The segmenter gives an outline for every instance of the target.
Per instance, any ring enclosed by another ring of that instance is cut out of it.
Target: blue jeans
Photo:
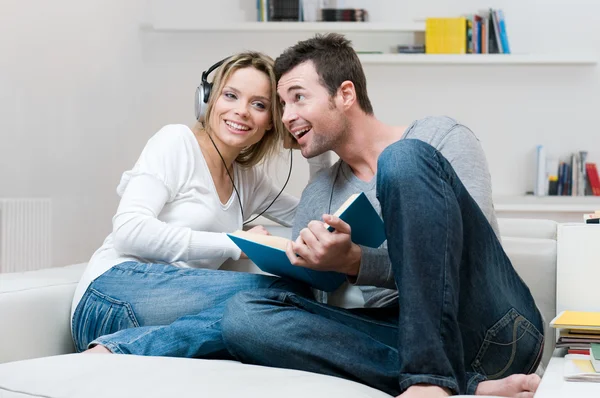
[[[169,265],[126,262],[115,266],[93,281],[82,298],[73,315],[72,328],[74,344],[78,352],[98,344],[103,345],[114,353],[156,356],[221,358],[231,358],[224,346],[221,333],[221,319],[227,300],[239,292],[265,288],[275,288],[293,291],[302,296],[310,295],[310,289],[276,277],[238,272],[185,268],[179,268]]]
[[[388,250],[399,295],[398,305],[393,307],[346,310],[322,304],[290,292],[272,289],[239,294],[229,301],[222,324],[225,344],[234,356],[243,362],[323,373],[362,382],[393,395],[399,394],[412,385],[421,383],[442,386],[460,394],[474,394],[478,383],[484,380],[501,378],[512,374],[533,372],[540,362],[543,346],[543,321],[528,288],[513,268],[493,230],[477,204],[467,191],[446,159],[434,148],[418,140],[402,140],[387,147],[378,159],[377,189],[387,236]]]

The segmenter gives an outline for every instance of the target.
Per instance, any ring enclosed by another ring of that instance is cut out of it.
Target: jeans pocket
[[[78,352],[84,351],[92,341],[102,336],[108,335],[122,330],[139,326],[138,322],[131,306],[128,302],[121,301],[108,296],[90,287],[84,296],[74,315],[73,330],[73,336],[76,348]]]
[[[544,336],[533,324],[513,308],[486,332],[485,338],[476,356],[471,365],[474,371],[483,375],[490,379],[498,379],[516,373],[530,373],[538,360],[543,344]]]

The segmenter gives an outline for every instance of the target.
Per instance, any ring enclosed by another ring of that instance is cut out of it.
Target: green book
[[[590,352],[590,361],[596,372],[596,373],[600,373],[600,343],[591,343]]]

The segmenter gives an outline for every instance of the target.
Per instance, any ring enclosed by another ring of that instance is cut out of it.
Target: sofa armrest
[[[70,329],[70,314],[71,304],[75,288],[86,264],[78,264],[70,266],[18,273],[0,274],[0,316],[2,320],[0,328],[0,363],[45,356],[74,352]]]

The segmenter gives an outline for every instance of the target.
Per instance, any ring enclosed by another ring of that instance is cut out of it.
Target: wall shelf
[[[393,23],[357,22],[237,22],[239,23],[224,24],[209,26],[195,25],[186,26],[185,24],[177,26],[168,26],[156,23],[145,27],[151,30],[165,32],[316,32],[421,32],[425,32],[425,24],[420,22],[399,24]]]
[[[500,196],[494,198],[494,205],[496,212],[511,212],[515,213],[519,212],[534,213],[540,212],[543,213],[552,213],[556,212],[565,213],[579,213],[582,215],[586,213],[592,213],[600,209],[600,196],[546,196],[542,197],[530,196]]]
[[[157,22],[150,25],[143,25],[142,29],[154,32],[165,33],[196,33],[203,32],[232,33],[307,32],[317,33],[336,32],[345,33],[352,32],[375,33],[423,33],[425,29],[425,22],[400,23],[356,22],[242,22],[209,26],[210,25],[182,24],[174,25]],[[564,65],[596,65],[598,61],[596,54],[469,54],[465,55],[443,54],[398,54],[384,53],[382,54],[359,54],[363,64],[369,64],[392,65],[396,64],[413,65]]]
[[[358,54],[363,64],[402,64],[425,65],[437,65],[441,64],[450,65],[597,65],[597,59],[595,56],[587,55],[562,55],[540,54],[467,54],[463,55],[445,54]]]

